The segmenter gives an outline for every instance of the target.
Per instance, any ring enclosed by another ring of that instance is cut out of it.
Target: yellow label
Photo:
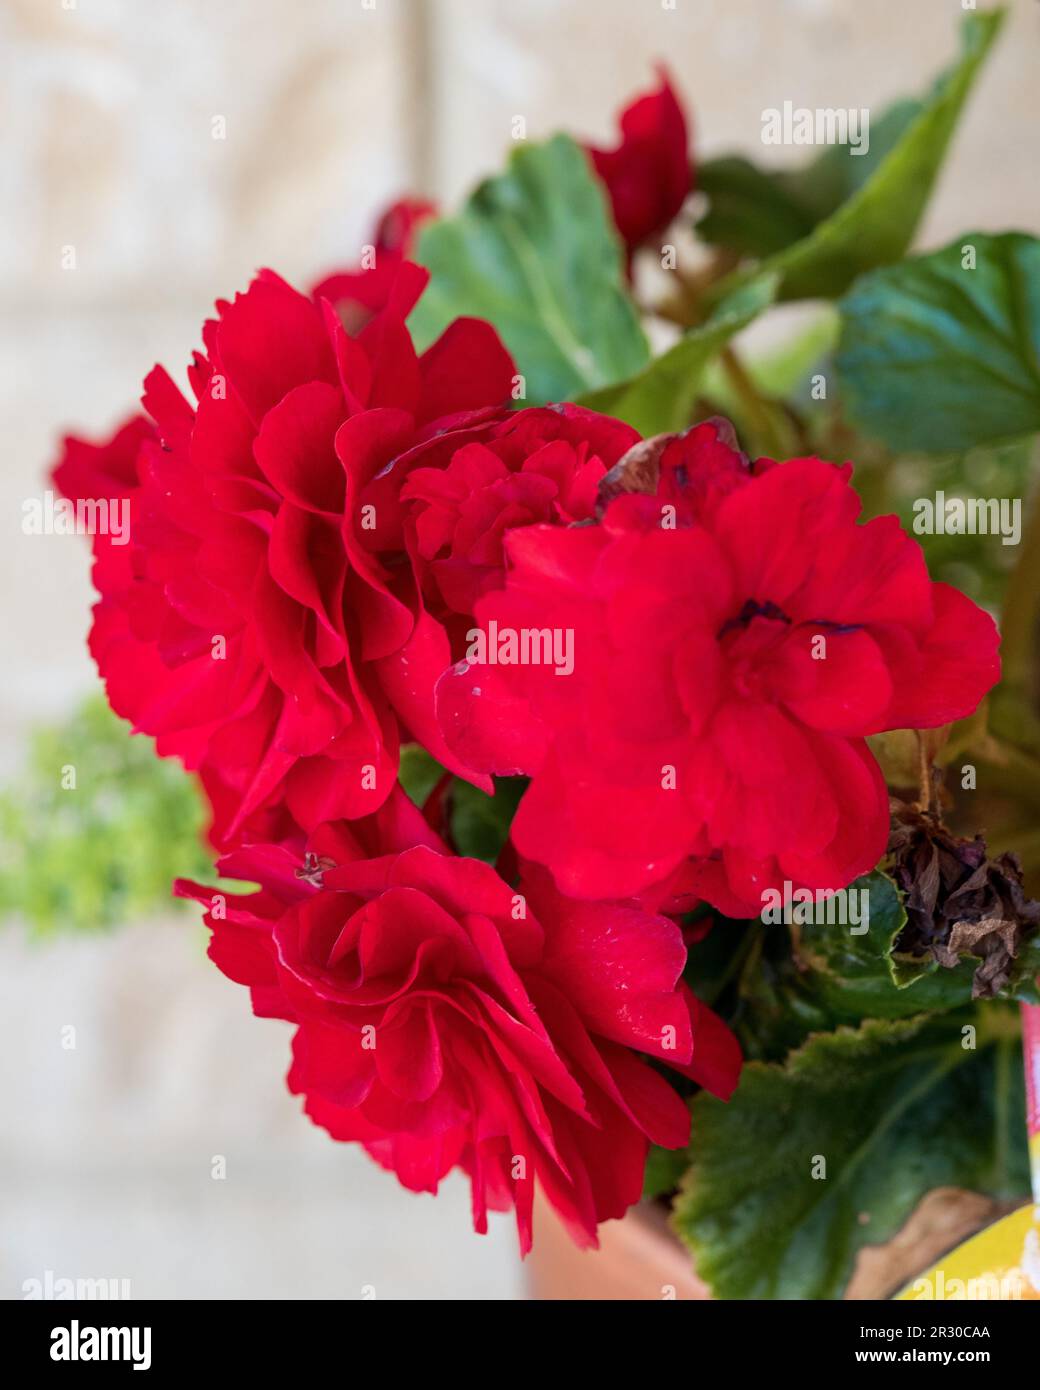
[[[1040,1300],[1040,1208],[1031,1202],[991,1225],[950,1251],[931,1268],[916,1278],[894,1297],[901,1300]],[[1030,1145],[1035,1159],[1040,1145],[1034,1135]]]

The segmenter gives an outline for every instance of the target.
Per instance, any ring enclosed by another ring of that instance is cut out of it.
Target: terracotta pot
[[[536,1199],[534,1248],[524,1264],[531,1299],[542,1300],[618,1300],[709,1299],[708,1288],[696,1276],[688,1253],[668,1228],[665,1212],[657,1205],[645,1204],[633,1208],[623,1220],[604,1223],[600,1229],[600,1249],[586,1252],[577,1248],[553,1212],[539,1195]]]

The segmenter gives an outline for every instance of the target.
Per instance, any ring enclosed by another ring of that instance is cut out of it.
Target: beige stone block
[[[509,1217],[494,1217],[487,1238],[472,1232],[467,1182],[453,1175],[435,1200],[407,1192],[355,1145],[337,1144],[306,1120],[284,1084],[291,1030],[286,1024],[252,1017],[246,992],[223,979],[204,955],[204,933],[190,911],[171,921],[145,923],[114,932],[31,943],[10,923],[0,935],[0,1088],[6,1112],[0,1147],[0,1182],[4,1195],[4,1238],[0,1248],[0,1298],[22,1298],[24,1281],[43,1277],[129,1279],[131,1298],[303,1298],[360,1300],[369,1286],[378,1298],[513,1298],[520,1288],[515,1229]]]
[[[311,0],[297,4],[279,0],[181,0],[144,5],[130,0],[80,0],[64,9],[59,0],[3,0],[0,10],[0,68],[6,107],[0,141],[6,216],[0,234],[0,277],[9,300],[100,303],[160,294],[173,302],[189,291],[232,293],[264,262],[306,282],[335,263],[355,259],[376,210],[410,182],[411,5],[404,0]],[[63,250],[75,248],[75,271],[63,267]]]

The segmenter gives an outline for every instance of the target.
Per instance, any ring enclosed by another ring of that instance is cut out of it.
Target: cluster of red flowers
[[[400,204],[381,223],[373,267],[330,277],[305,296],[267,270],[206,324],[189,372],[192,404],[159,367],[146,378],[142,414],[100,447],[69,440],[55,479],[66,495],[128,498],[131,544],[95,537],[93,651],[114,709],[200,776],[223,874],[260,885],[242,896],[181,883],[206,908],[215,964],[251,992],[255,1012],[296,1024],[289,1086],[333,1137],[359,1141],[410,1188],[430,1191],[456,1165],[471,1177],[476,1228],[489,1210],[513,1207],[526,1250],[536,1180],[581,1243],[639,1198],[648,1144],[685,1145],[691,1082],[728,1097],[738,1080],[741,1053],[728,1029],[682,982],[686,953],[679,913],[699,899],[732,914],[759,911],[762,890],[788,879],[811,888],[841,887],[878,861],[888,829],[885,787],[863,738],[882,728],[934,725],[969,712],[997,677],[996,629],[965,597],[928,579],[919,549],[890,517],[860,527],[848,470],[813,459],[750,461],[713,421],[679,436],[644,441],[627,425],[571,404],[514,409],[515,364],[489,323],[459,318],[421,355],[405,325],[427,276],[406,258],[429,205]],[[685,121],[667,82],[624,114],[620,149],[592,152],[629,251],[669,223],[690,187]],[[494,773],[531,777],[497,867],[457,855],[437,809],[442,789],[421,809],[397,780],[400,744],[416,741],[450,773],[491,794]]]

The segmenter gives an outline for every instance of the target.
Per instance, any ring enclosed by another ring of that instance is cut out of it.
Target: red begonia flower
[[[579,1244],[595,1245],[598,1222],[621,1214],[640,1197],[649,1142],[675,1148],[688,1142],[689,1111],[677,1092],[643,1057],[653,1057],[728,1098],[739,1078],[740,1049],[726,1026],[679,982],[686,954],[678,926],[628,906],[566,902],[543,874],[516,893],[487,864],[439,853],[427,842],[368,859],[363,822],[319,827],[306,846],[272,845],[236,850],[222,861],[221,872],[260,884],[257,894],[214,896],[214,890],[181,882],[176,891],[207,904],[212,959],[230,979],[250,987],[255,1013],[296,1023],[289,1088],[305,1097],[306,1112],[336,1139],[359,1141],[409,1189],[433,1192],[452,1167],[464,1168],[472,1183],[474,1228],[486,1231],[488,1210],[515,1209],[522,1250],[530,1249],[533,1188],[537,1180]],[[416,827],[390,824],[384,812],[377,839],[399,846]]]
[[[590,147],[593,164],[608,191],[616,227],[629,253],[663,230],[675,219],[693,185],[686,115],[663,69],[659,70],[660,87],[635,99],[620,115],[621,141],[614,149],[606,150]]]
[[[436,215],[436,204],[425,200],[402,199],[388,207],[378,222],[370,250],[365,249],[372,261],[351,269],[336,271],[322,278],[310,291],[316,300],[326,299],[334,304],[349,332],[357,332],[372,316],[385,308],[401,264],[412,255],[421,223]]]
[[[710,423],[683,436],[638,444],[605,481],[602,524],[568,529],[535,526],[507,536],[507,587],[482,596],[475,609],[483,643],[477,663],[464,661],[438,683],[438,710],[449,744],[473,770],[533,776],[511,829],[519,855],[550,866],[562,891],[589,899],[634,895],[672,878],[733,916],[757,913],[766,887],[840,888],[876,865],[885,847],[889,819],[886,787],[864,738],[883,729],[937,726],[971,713],[999,676],[998,634],[992,619],[958,591],[929,579],[920,547],[891,515],[858,525],[859,501],[849,482],[850,470],[812,458],[751,463]],[[573,671],[553,662],[544,634],[570,641]]]
[[[408,512],[417,565],[432,605],[438,600],[450,612],[469,615],[481,592],[501,585],[504,572],[503,540],[509,529],[543,522],[562,526],[593,519],[600,481],[640,437],[624,423],[572,404],[522,410],[494,424],[434,466],[414,466],[400,490],[401,501],[411,503]]]
[[[96,547],[94,579],[99,595],[90,642],[114,709],[201,775],[214,807],[214,839],[225,844],[244,832],[278,834],[290,818],[305,826],[374,811],[394,786],[401,726],[450,767],[453,763],[433,720],[433,683],[451,659],[445,635],[425,614],[406,556],[386,566],[363,540],[368,521],[358,496],[397,454],[486,418],[510,396],[514,365],[491,326],[475,319],[457,319],[424,354],[416,355],[404,321],[426,280],[426,271],[401,265],[386,307],[353,339],[330,308],[298,293],[268,270],[204,327],[205,354],[197,354],[188,375],[198,404],[190,405],[161,367],[147,377],[143,405],[148,418],[120,431],[100,466],[97,452],[70,441],[55,479],[70,495],[81,495],[107,472],[125,489],[135,442],[129,545]]]

